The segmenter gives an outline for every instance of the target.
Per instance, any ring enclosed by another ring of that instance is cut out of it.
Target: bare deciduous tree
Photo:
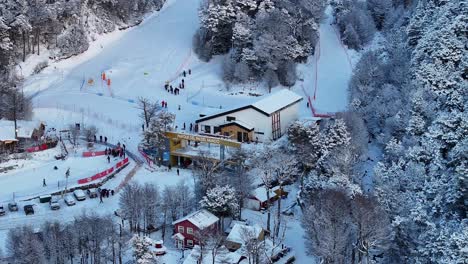
[[[159,109],[161,108],[158,101],[154,102],[151,101],[147,98],[140,97],[139,99],[138,97],[138,107],[142,112],[140,113],[140,117],[144,122],[147,128],[149,127],[151,121],[156,115]]]

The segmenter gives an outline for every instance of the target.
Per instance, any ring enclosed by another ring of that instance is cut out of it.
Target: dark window
[[[255,134],[265,135],[264,134],[264,132],[255,132]]]
[[[204,126],[204,132],[207,133],[211,133],[211,127],[209,126]]]
[[[235,121],[236,119],[236,117],[228,116],[226,117],[227,121]]]
[[[275,140],[281,137],[281,130],[280,117],[280,113],[279,111],[272,114],[272,132],[273,140]]]
[[[214,133],[220,133],[221,131],[221,130],[219,126],[214,126]]]

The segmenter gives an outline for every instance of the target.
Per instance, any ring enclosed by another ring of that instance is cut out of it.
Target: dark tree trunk
[[[23,45],[23,56],[22,61],[25,62],[26,52],[26,34],[24,30],[22,31]]]

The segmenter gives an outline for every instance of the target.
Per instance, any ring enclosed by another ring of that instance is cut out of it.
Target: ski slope
[[[297,90],[307,97],[310,97],[311,102],[317,113],[334,113],[346,110],[348,98],[348,94],[347,87],[352,74],[352,70],[355,52],[347,49],[340,40],[339,34],[333,23],[332,7],[328,6],[325,12],[326,18],[320,25],[319,34],[319,42],[316,46],[314,55],[310,57],[308,63],[298,66],[299,75],[303,77],[304,82],[299,84],[302,88]]]
[[[141,121],[136,102],[139,97],[168,102],[168,111],[176,114],[175,124],[180,128],[184,122],[187,127],[198,118],[198,114],[252,103],[260,98],[226,90],[221,78],[221,65],[222,57],[216,57],[208,63],[198,60],[192,50],[192,37],[199,26],[198,11],[200,0],[169,0],[161,10],[144,21],[140,26],[121,32],[115,32],[92,44],[90,50],[78,56],[62,61],[53,63],[41,73],[26,78],[24,92],[32,97],[34,108],[34,119],[45,121],[49,127],[63,128],[74,123],[97,126],[99,130],[98,135],[107,136],[110,143],[120,142],[125,144],[130,151],[137,153],[137,146],[141,139]],[[309,58],[309,63],[298,66],[298,72],[303,81],[299,81],[291,89],[306,97],[310,96],[316,109],[320,112],[335,112],[345,110],[347,103],[347,87],[352,71],[346,48],[342,44],[331,23],[331,8],[327,8],[327,18],[320,26],[320,41],[315,54]],[[17,216],[14,225],[29,224],[39,225],[50,218],[65,221],[84,210],[89,211],[99,210],[99,203],[94,200],[49,215],[46,207],[39,207],[39,213],[34,217]],[[180,179],[172,173],[159,171],[151,173],[146,170],[140,170],[132,179],[139,182],[156,182],[160,185],[173,185],[181,179],[190,179],[191,174],[185,171]],[[191,68],[193,73],[185,78],[185,89],[180,90],[180,95],[174,95],[165,91],[164,85],[168,80],[176,88],[181,80],[181,72]],[[286,242],[291,245],[296,242],[301,245],[305,242],[299,235],[302,231],[298,221],[292,225],[298,231],[287,234]],[[110,213],[118,207],[117,199],[111,198],[102,213]],[[311,112],[304,100],[300,108],[300,118],[311,118]],[[314,263],[313,259],[302,251],[298,256],[297,263]],[[107,188],[113,188],[119,184],[126,171],[108,183]],[[267,93],[267,89],[261,83],[253,90],[257,93]],[[111,79],[111,86],[100,79],[102,71]],[[0,233],[0,242],[6,234],[6,230],[14,223],[9,222]],[[235,86],[233,90],[238,91],[245,88]],[[88,84],[89,79],[93,79],[93,85]],[[105,164],[99,163],[91,166],[100,166]],[[7,224],[0,219],[0,225]],[[280,86],[274,90],[285,88]]]

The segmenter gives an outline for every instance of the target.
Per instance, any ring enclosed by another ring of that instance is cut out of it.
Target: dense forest
[[[312,205],[305,217],[304,225],[312,241],[310,248],[313,254],[320,256],[327,263],[344,263],[348,260],[359,261],[370,252],[383,258],[384,263],[464,263],[467,258],[466,252],[468,233],[466,209],[468,199],[467,184],[467,147],[468,118],[466,113],[468,86],[467,63],[467,19],[468,7],[466,1],[447,1],[429,0],[393,2],[385,1],[345,1],[332,2],[343,41],[350,47],[358,49],[369,42],[369,34],[376,29],[384,40],[382,46],[364,53],[356,67],[349,86],[350,96],[349,112],[344,117],[354,116],[353,121],[347,123],[351,139],[346,141],[347,133],[341,133],[341,145],[354,147],[341,147],[332,160],[322,163],[329,150],[318,156],[308,153],[310,149],[320,149],[320,128],[312,126],[291,129],[293,142],[297,140],[298,131],[302,132],[301,146],[305,140],[310,148],[301,151],[310,154],[308,162],[312,168],[307,180],[305,197],[321,205]],[[361,191],[350,183],[356,182],[357,173],[368,169],[365,162],[359,162],[357,149],[366,148],[375,151],[376,147],[384,154],[375,167],[370,168],[374,173],[374,191],[363,196]],[[370,141],[362,140],[367,133]],[[335,225],[326,225],[334,221]]]
[[[62,59],[79,54],[87,50],[89,46],[89,42],[94,40],[98,34],[106,33],[138,24],[145,14],[153,10],[159,10],[166,0],[140,0],[136,1],[116,0],[36,0],[32,1],[26,0],[5,0],[0,5],[0,118],[29,118],[31,110],[29,101],[21,92],[21,78],[14,68],[20,61],[25,61],[29,54],[39,54],[45,50],[49,51],[51,59]],[[47,66],[47,62],[41,62],[36,66],[35,73]]]

